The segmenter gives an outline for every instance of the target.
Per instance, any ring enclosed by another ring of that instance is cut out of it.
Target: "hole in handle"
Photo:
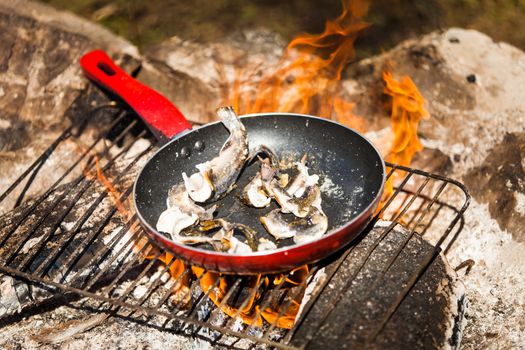
[[[99,62],[98,64],[97,62],[97,67],[109,76],[114,76],[116,73],[109,65],[103,62]]]

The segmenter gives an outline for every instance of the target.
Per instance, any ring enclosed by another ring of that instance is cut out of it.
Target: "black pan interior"
[[[298,161],[306,153],[311,174],[319,174],[322,193],[322,207],[329,220],[329,230],[341,227],[354,218],[374,201],[383,184],[384,168],[380,155],[370,143],[356,132],[331,121],[314,117],[284,114],[269,114],[243,117],[242,120],[248,132],[250,149],[262,144],[275,150],[281,158]],[[216,156],[229,134],[221,123],[213,123],[195,130],[165,145],[146,165],[136,181],[135,200],[137,209],[148,224],[154,228],[159,216],[166,208],[166,199],[168,191],[172,186],[182,181],[181,173],[185,172],[189,175],[196,172],[195,165],[211,159]],[[237,188],[218,203],[217,217],[229,218],[232,222],[244,223],[256,229],[259,233],[259,237],[269,237],[258,218],[277,206],[273,202],[270,208],[258,209],[248,207],[241,202],[239,196],[243,188],[260,168],[256,162],[245,168],[240,177]],[[200,152],[198,147],[198,143],[204,143],[204,149]],[[287,245],[292,242],[279,241],[279,246]]]

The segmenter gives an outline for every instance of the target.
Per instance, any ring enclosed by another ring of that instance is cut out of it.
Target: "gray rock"
[[[395,76],[410,75],[426,99],[431,118],[423,121],[419,130],[424,144],[428,149],[439,150],[441,161],[434,157],[425,157],[426,149],[414,164],[419,168],[431,170],[440,169],[446,175],[465,181],[474,198],[465,216],[465,227],[447,255],[454,267],[469,258],[476,263],[464,280],[470,304],[468,315],[469,323],[464,332],[463,348],[512,348],[525,346],[525,245],[523,241],[523,208],[524,204],[523,175],[523,155],[525,123],[525,54],[520,50],[507,44],[494,42],[484,34],[472,30],[451,29],[404,42],[384,54],[363,60],[347,70],[348,92],[357,103],[356,114],[367,116],[373,131],[389,128],[388,112],[382,108],[383,102],[381,72],[388,64],[392,65]]]
[[[251,83],[259,81],[277,62],[281,56],[285,45],[278,35],[261,29],[241,32],[220,42],[203,44],[187,41],[174,37],[154,47],[150,48],[144,53],[146,60],[138,77],[142,81],[154,86],[176,104],[183,113],[190,121],[201,124],[216,120],[215,110],[219,105],[227,103],[227,97],[239,76],[241,72],[249,72],[249,78]]]
[[[376,225],[356,246],[344,261],[338,272],[326,287],[294,336],[292,344],[303,345],[308,338],[308,349],[328,348],[419,349],[458,349],[461,340],[466,303],[464,287],[444,255],[438,254],[425,273],[408,294],[385,327],[373,341],[367,340],[370,335],[380,323],[388,309],[395,301],[410,277],[420,265],[426,254],[432,254],[433,246],[416,235],[412,236],[394,263],[383,277],[382,271],[394,252],[411,233],[400,225],[396,225],[379,244],[365,263],[366,254],[391,222],[379,221]]]
[[[525,144],[525,133],[509,133],[491,150],[481,165],[473,168],[465,175],[464,179],[474,197],[482,203],[488,204],[490,215],[498,222],[500,229],[509,231],[517,242],[525,242]]]
[[[20,0],[16,1],[0,1],[0,109],[3,113],[0,117],[0,191],[2,192],[34,161],[71,121],[73,109],[88,86],[88,82],[82,75],[78,62],[80,57],[88,51],[97,48],[105,49],[121,62],[127,62],[139,56],[137,49],[125,40],[94,24],[68,13],[55,10],[49,6],[29,1]],[[42,182],[31,188],[29,193],[34,195],[51,184],[55,179],[50,171],[50,176],[42,178]],[[85,113],[91,108],[88,101],[82,110],[74,112],[77,116]],[[4,202],[0,212],[10,207]],[[68,157],[70,149],[63,152],[62,156]],[[56,162],[54,167],[60,167],[60,162]]]

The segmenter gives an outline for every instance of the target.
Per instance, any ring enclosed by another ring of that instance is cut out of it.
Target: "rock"
[[[451,157],[459,153],[460,159],[453,165],[463,167],[458,172],[463,173],[465,168],[469,168],[480,163],[495,144],[501,140],[507,132],[519,132],[525,128],[525,114],[519,112],[525,109],[525,92],[518,87],[525,82],[525,71],[523,67],[525,56],[523,52],[505,43],[495,43],[484,34],[472,30],[450,29],[444,32],[435,32],[413,40],[405,41],[384,54],[360,61],[358,64],[350,66],[347,72],[348,79],[351,83],[343,85],[358,88],[350,89],[349,93],[357,103],[356,113],[370,119],[373,130],[390,125],[383,107],[383,101],[381,72],[390,66],[396,76],[407,75],[411,77],[427,101],[427,107],[432,117],[422,121],[420,131],[424,139],[435,142],[431,147],[439,149]],[[475,83],[470,83],[467,78],[472,73],[477,77]]]
[[[18,129],[23,129],[27,132],[44,131],[50,130],[65,122],[64,114],[87,84],[78,64],[79,57],[89,50],[98,47],[103,48],[114,54],[138,57],[136,48],[124,40],[97,26],[70,14],[57,11],[42,4],[25,1],[1,1],[0,6],[0,25],[2,36],[0,51],[0,88],[1,93],[0,103],[4,112],[2,118],[5,126],[14,120]],[[4,142],[3,151],[14,150],[18,147]]]
[[[131,63],[138,58],[138,50],[127,41],[92,23],[68,13],[56,10],[43,4],[22,0],[20,1],[0,1],[0,31],[2,39],[0,43],[0,108],[2,112],[0,119],[0,192],[4,191],[58,136],[65,127],[92,108],[89,104],[92,100],[84,96],[88,83],[82,74],[78,62],[81,55],[95,48],[104,48],[122,63]],[[50,177],[44,177],[42,184],[30,188],[29,194],[34,195],[52,184],[56,180],[51,172]],[[72,149],[63,152],[62,157],[68,157]],[[9,208],[4,202],[0,212]],[[55,166],[60,167],[60,161]]]
[[[410,240],[387,273],[381,279],[381,272],[394,252],[408,236],[411,232],[396,224],[393,229],[379,245],[365,263],[365,254],[391,222],[379,221],[376,225],[356,246],[342,264],[338,272],[330,282],[304,320],[302,326],[296,332],[292,341],[293,345],[304,345],[309,338],[308,349],[327,348],[346,348],[399,349],[414,348],[437,349],[459,348],[461,339],[466,302],[463,285],[443,254],[439,254],[429,267],[425,274],[408,294],[384,329],[373,342],[365,345],[364,341],[380,322],[389,306],[395,301],[407,279],[416,270],[426,254],[432,253],[433,249],[432,245],[415,235]],[[353,276],[355,284],[346,284]]]
[[[469,187],[473,196],[482,203],[488,204],[490,214],[498,223],[501,229],[509,231],[517,242],[525,242],[525,133],[508,133],[503,140],[494,147],[481,165],[473,168],[465,175],[465,182]]]
[[[226,103],[228,94],[232,92],[235,81],[239,78],[241,73],[249,72],[249,80],[258,81],[265,75],[265,70],[277,63],[282,54],[285,44],[276,34],[261,29],[244,31],[217,43],[203,44],[187,41],[174,37],[158,45],[147,50],[144,54],[149,63],[145,63],[138,77],[141,81],[151,84],[175,103],[183,113],[190,121],[201,124],[216,120],[215,109],[222,104]]]
[[[470,321],[463,336],[463,348],[487,347],[500,348],[520,347],[524,345],[525,313],[525,245],[523,241],[524,204],[523,179],[524,169],[523,158],[525,123],[525,54],[520,50],[507,44],[494,42],[484,34],[474,31],[453,28],[406,41],[384,54],[363,60],[349,67],[346,78],[349,83],[343,84],[356,102],[356,114],[366,116],[373,130],[381,130],[390,125],[383,101],[381,71],[390,66],[395,76],[410,75],[426,99],[431,118],[421,122],[419,132],[426,149],[416,157],[413,164],[425,170],[440,171],[445,175],[464,181],[474,197],[465,216],[462,232],[448,253],[451,264],[458,265],[469,258],[476,263],[464,280],[470,304],[468,315]],[[426,156],[430,149],[437,150],[442,156]]]
[[[452,169],[452,161],[448,155],[444,154],[441,150],[434,148],[425,148],[416,154],[412,160],[410,166],[417,169],[423,169],[426,171],[431,173],[444,175],[450,173]]]

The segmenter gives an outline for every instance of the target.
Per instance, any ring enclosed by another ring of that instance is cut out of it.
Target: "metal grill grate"
[[[143,143],[148,134],[137,119],[118,109],[114,103],[94,109],[84,120],[83,130],[91,128],[88,122],[100,114],[112,117],[106,129],[86,144],[85,132],[80,132],[73,126],[64,131],[56,140],[0,197],[0,203],[14,203],[14,210],[0,217],[2,228],[0,236],[0,271],[50,287],[49,297],[55,292],[90,297],[84,306],[95,311],[151,323],[165,329],[204,338],[213,343],[235,348],[255,348],[265,344],[282,348],[306,348],[316,334],[296,337],[322,293],[341,270],[345,260],[361,247],[355,243],[336,256],[310,267],[307,278],[298,286],[285,282],[294,276],[264,278],[228,277],[228,288],[216,306],[209,299],[221,282],[216,278],[205,293],[200,285],[206,274],[197,274],[188,266],[175,280],[165,276],[178,262],[166,258],[163,251],[156,248],[139,227],[136,217],[123,207],[131,193],[131,186],[137,169],[156,147]],[[356,266],[343,289],[351,288],[357,276],[380,244],[387,239],[396,224],[402,224],[410,233],[390,252],[390,257],[367,290],[371,291],[385,279],[400,254],[414,235],[422,235],[434,245],[400,283],[398,294],[382,313],[380,321],[369,327],[364,343],[373,342],[441,251],[447,252],[462,228],[462,215],[468,206],[469,196],[462,184],[444,177],[405,167],[389,164],[389,177],[398,179],[394,193],[363,235],[373,227],[379,217],[389,221],[355,262]],[[253,319],[260,319],[261,313],[278,301],[277,316],[283,316],[312,283],[316,287],[305,296],[300,317],[292,329],[280,328],[278,324],[264,321],[262,328],[251,322],[241,324],[236,320],[256,295],[258,307],[252,314]],[[75,157],[60,160],[66,165],[44,194],[24,201],[26,195],[45,168],[50,167],[49,158],[64,144],[82,139],[86,145],[78,150]],[[336,295],[322,315],[316,317],[316,329],[321,328],[342,295]],[[175,298],[172,291],[185,279],[189,279],[188,289],[179,289]],[[221,309],[235,305],[229,318]],[[104,178],[111,179],[111,185],[105,184]],[[365,304],[369,292],[361,301]],[[317,278],[321,272],[325,278]]]

